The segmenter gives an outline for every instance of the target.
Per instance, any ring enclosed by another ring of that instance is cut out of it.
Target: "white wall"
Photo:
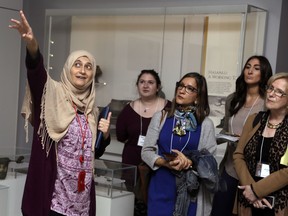
[[[18,33],[8,28],[8,26],[12,17],[18,17],[18,11],[22,6],[22,2],[18,0],[11,0],[4,2],[2,1],[0,4],[0,22],[1,36],[0,45],[1,49],[0,56],[1,73],[0,86],[1,87],[0,94],[0,99],[1,103],[0,108],[0,117],[1,121],[0,134],[0,155],[14,155],[16,150],[17,126],[18,112],[19,90],[20,62],[21,46],[19,37]]]
[[[0,7],[4,7],[8,9],[17,10],[21,9],[22,7],[22,0],[0,0]]]

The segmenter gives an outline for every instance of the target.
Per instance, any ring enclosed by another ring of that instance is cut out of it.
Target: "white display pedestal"
[[[134,214],[134,194],[131,192],[125,192],[128,193],[124,196],[116,197],[108,197],[97,195],[96,196],[96,216],[133,216]]]
[[[134,216],[134,201],[135,197],[132,191],[135,185],[137,168],[136,166],[126,164],[118,162],[106,160],[95,160],[95,176],[96,200],[96,216]]]
[[[9,166],[9,170],[11,170],[14,172],[8,172],[6,177],[4,180],[0,180],[0,185],[1,185],[7,188],[4,192],[1,189],[0,204],[0,216],[22,216],[21,209],[21,205],[24,188],[25,183],[26,179],[26,174],[19,173],[14,171],[14,169],[19,168],[25,168],[29,165],[26,163],[17,164],[14,162],[10,162]],[[6,201],[6,204],[4,210],[6,207],[6,213],[4,214],[2,210],[2,206]],[[2,200],[2,193],[6,195],[4,196]]]
[[[22,216],[21,209],[22,195],[23,195],[25,180],[26,182],[26,174],[21,174],[17,173],[17,177],[15,179],[14,175],[16,173],[13,173],[13,175],[9,175],[9,173],[8,172],[6,179],[0,181],[0,184],[4,186],[8,187],[8,196],[6,196],[7,204],[7,214],[4,215],[7,216]],[[1,211],[1,216],[2,216],[2,209]]]
[[[0,216],[7,216],[7,207],[8,201],[7,202],[8,193],[8,189],[10,189],[6,186],[0,185]]]

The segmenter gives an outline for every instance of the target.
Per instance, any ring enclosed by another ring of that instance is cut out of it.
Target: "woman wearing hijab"
[[[26,90],[22,112],[25,118],[25,126],[27,131],[29,119],[34,128],[31,154],[28,172],[22,202],[22,212],[24,216],[71,215],[84,215],[95,216],[95,189],[93,177],[94,163],[94,157],[98,156],[94,149],[97,134],[97,121],[98,109],[95,105],[95,98],[94,79],[96,71],[96,63],[94,58],[89,52],[81,50],[72,52],[67,59],[61,74],[61,81],[57,82],[51,79],[44,68],[43,57],[40,53],[38,43],[28,22],[23,12],[20,11],[21,21],[11,19],[12,24],[8,27],[18,30],[21,36],[26,43],[27,50],[26,61],[28,83]],[[102,131],[104,135],[101,147],[104,148],[110,143],[109,129],[111,112],[106,119],[100,119],[98,129]],[[99,152],[104,153],[103,149]]]

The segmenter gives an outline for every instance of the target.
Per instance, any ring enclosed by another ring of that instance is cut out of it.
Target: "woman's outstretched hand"
[[[11,19],[12,24],[9,25],[9,28],[16,29],[19,33],[23,39],[26,43],[27,44],[27,48],[31,55],[35,54],[36,53],[38,48],[38,44],[35,37],[34,36],[32,29],[25,16],[22,10],[18,13],[20,13],[20,16],[21,20]]]
[[[32,29],[29,24],[23,12],[24,11],[20,11],[20,15],[21,21],[15,19],[11,19],[12,24],[9,25],[9,28],[12,28],[18,30],[19,33],[24,40],[28,43],[33,40],[34,36],[32,30]]]

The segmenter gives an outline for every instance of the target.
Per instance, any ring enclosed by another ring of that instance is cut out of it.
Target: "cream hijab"
[[[43,91],[41,106],[41,112],[40,119],[41,121],[38,132],[42,139],[42,144],[43,148],[46,147],[46,153],[48,155],[53,142],[58,143],[67,132],[70,124],[76,115],[75,108],[84,113],[88,121],[92,134],[92,149],[94,149],[96,138],[96,120],[98,113],[98,109],[95,105],[95,82],[94,78],[96,73],[96,61],[92,54],[83,50],[79,50],[71,53],[68,57],[61,73],[61,82],[54,81],[48,74],[46,84]],[[78,58],[85,56],[91,61],[93,73],[92,79],[84,86],[80,89],[73,86],[70,71],[74,63]],[[27,142],[28,120],[32,123],[31,118],[33,110],[31,109],[33,101],[32,102],[29,86],[26,87],[26,92],[22,109],[22,113],[25,118],[26,140]]]

